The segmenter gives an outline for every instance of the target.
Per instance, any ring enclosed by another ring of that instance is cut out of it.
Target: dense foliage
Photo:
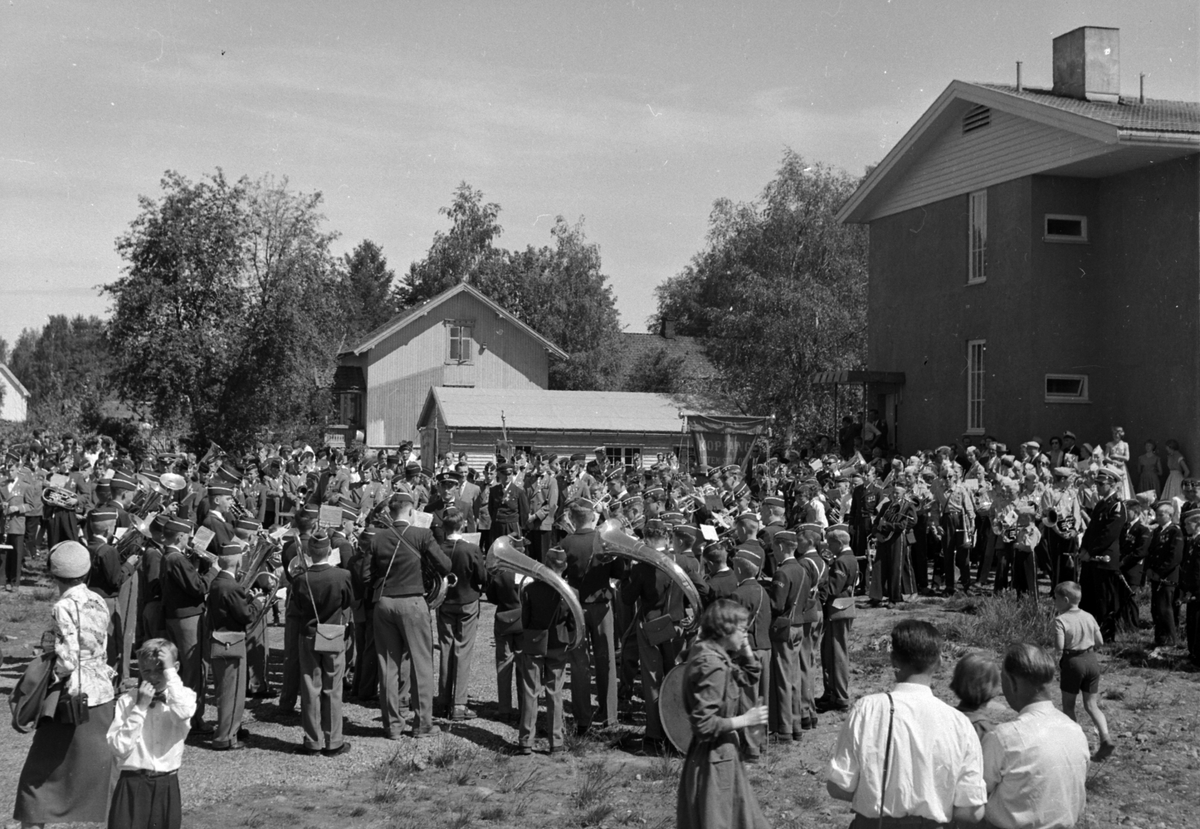
[[[115,402],[115,394],[108,381],[112,363],[105,336],[105,323],[96,317],[52,315],[42,330],[24,329],[7,359],[11,370],[30,394],[28,420],[51,427],[65,429],[80,428],[77,424],[92,426],[102,417],[106,405]]]
[[[198,182],[168,171],[159,199],[140,198],[141,211],[116,246],[126,264],[125,275],[102,288],[113,300],[109,337],[116,363],[113,375],[122,397],[161,423],[178,422],[191,440],[202,446],[207,440],[236,444],[271,430],[322,427],[330,412],[329,387],[344,329],[344,313],[339,300],[340,270],[329,248],[336,235],[324,230],[320,193],[300,194],[289,191],[286,180],[242,178],[230,183],[220,170]]]
[[[809,164],[789,149],[775,177],[756,200],[740,204],[723,198],[714,204],[706,245],[683,271],[656,288],[658,311],[650,326],[665,318],[674,319],[679,333],[705,338],[709,355],[723,374],[724,391],[747,412],[774,413],[785,434],[828,428],[833,416],[828,387],[813,386],[810,377],[821,370],[861,368],[865,360],[868,238],[864,228],[837,223],[835,213],[854,190],[859,180],[845,173],[819,164]]]

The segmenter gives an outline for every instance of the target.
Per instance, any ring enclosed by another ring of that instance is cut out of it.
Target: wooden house
[[[27,418],[27,411],[30,394],[6,364],[0,363],[0,416],[0,420],[16,422],[24,422]]]
[[[334,429],[350,436],[360,431],[369,447],[393,447],[404,440],[418,440],[417,420],[431,388],[492,390],[513,393],[547,388],[550,357],[568,358],[565,352],[468,283],[460,283],[424,303],[404,311],[342,351],[332,387],[341,425]]]

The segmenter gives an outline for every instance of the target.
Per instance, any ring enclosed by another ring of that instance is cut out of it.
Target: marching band
[[[371,456],[327,447],[235,456],[214,445],[201,460],[162,452],[137,468],[111,444],[89,466],[82,454],[51,454],[33,443],[5,455],[9,547],[30,537],[31,497],[44,509],[49,540],[81,540],[93,559],[88,585],[111,610],[110,663],[122,678],[130,677],[135,645],[164,635],[177,647],[179,677],[197,696],[192,735],[212,735],[213,749],[240,747],[245,696],[278,699],[277,716],[293,714],[299,700],[306,728],[301,753],[349,751],[329,712],[340,711],[342,695],[381,707],[384,737],[399,739],[439,733],[434,719],[473,719],[468,692],[482,599],[494,604],[494,661],[500,719],[520,725],[514,750],[532,750],[530,716],[545,689],[551,713],[550,750],[562,749],[562,688],[569,678],[574,731],[617,726],[639,697],[645,710],[643,749],[654,753],[681,740],[669,676],[685,659],[703,609],[724,598],[740,603],[749,613],[747,640],[763,670],[742,705],[768,707],[767,727],[746,735],[744,758],[753,763],[771,742],[799,741],[823,711],[847,709],[852,698],[847,640],[857,605],[899,604],[919,593],[992,590],[1036,596],[1039,571],[1052,584],[1076,580],[1107,638],[1136,610],[1132,594],[1150,583],[1157,645],[1173,644],[1183,626],[1194,649],[1200,618],[1191,601],[1182,620],[1182,595],[1200,588],[1200,502],[1193,479],[1182,481],[1183,498],[1121,497],[1122,473],[1112,465],[1064,454],[1053,468],[1034,443],[1017,459],[1001,445],[942,448],[905,459],[788,450],[774,459],[754,450],[742,464],[684,470],[666,460],[643,468],[612,463],[604,454],[504,453],[481,471],[448,457],[425,469],[407,444]],[[269,678],[266,632],[283,614],[283,675]],[[205,695],[211,678],[217,700],[217,727],[205,721]]]

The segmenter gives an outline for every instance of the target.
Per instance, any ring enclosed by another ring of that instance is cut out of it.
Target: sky
[[[402,2],[202,2],[31,2],[10,0],[0,10],[0,332],[11,345],[25,327],[41,328],[50,314],[107,314],[107,303],[96,287],[120,277],[122,265],[114,244],[139,211],[139,196],[157,197],[163,171],[176,170],[195,181],[220,167],[231,177],[286,176],[296,191],[323,193],[327,228],[340,233],[339,254],[367,237],[380,245],[398,276],[426,252],[455,187],[464,180],[502,207],[503,246],[548,245],[555,215],[583,220],[613,286],[624,327],[641,332],[654,309],[654,286],[680,271],[702,246],[715,199],[752,200],[770,180],[786,149],[857,174],[879,161],[953,79],[1012,83],[1020,59],[1027,86],[1050,86],[1052,37],[1083,25],[1120,27],[1122,90],[1136,95],[1139,72],[1145,72],[1148,97],[1200,101],[1200,6],[1195,0],[856,2]]]

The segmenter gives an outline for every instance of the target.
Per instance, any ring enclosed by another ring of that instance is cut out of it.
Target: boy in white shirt
[[[107,733],[107,741],[119,761],[120,775],[112,797],[108,822],[109,829],[146,829],[150,827],[181,828],[181,801],[177,772],[181,764],[184,745],[197,704],[195,692],[183,685],[178,672],[178,653],[175,645],[164,639],[150,639],[138,650],[138,664],[142,682],[138,688],[124,693],[118,698],[112,723]]]

